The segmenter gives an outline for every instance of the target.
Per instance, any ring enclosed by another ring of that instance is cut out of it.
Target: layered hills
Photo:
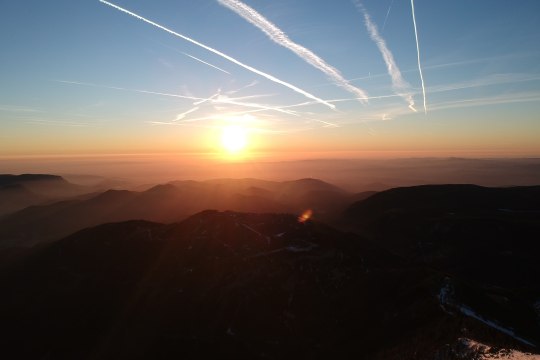
[[[298,214],[308,209],[312,210],[318,219],[330,221],[338,218],[346,207],[355,201],[368,196],[373,193],[351,194],[335,186],[317,179],[302,179],[293,181],[275,182],[252,179],[221,179],[206,181],[178,181],[155,186],[145,191],[110,190],[82,198],[72,199],[40,206],[32,206],[0,218],[0,247],[29,246],[57,239],[84,228],[104,223],[136,219],[167,223],[181,220],[197,212],[209,209],[262,213],[285,213]]]
[[[0,216],[6,214],[17,211],[29,206],[47,203],[56,200],[77,196],[90,191],[82,187],[69,182],[60,176],[44,174],[24,174],[18,175],[0,174]]]
[[[206,181],[178,181],[155,186],[143,191],[112,190],[39,206],[31,206],[0,218],[0,287],[4,290],[0,302],[1,349],[8,357],[70,359],[222,358],[277,359],[287,358],[434,359],[438,360],[514,356],[537,352],[540,345],[540,260],[540,187],[487,188],[474,185],[427,185],[353,194],[317,179],[278,182],[250,179],[222,179]],[[313,218],[297,218],[306,209],[313,210]],[[328,226],[320,220],[330,222],[339,228]]]

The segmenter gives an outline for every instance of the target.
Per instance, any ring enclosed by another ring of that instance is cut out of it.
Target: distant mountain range
[[[178,181],[156,186],[142,192],[119,190],[111,190],[79,198],[38,206],[32,206],[0,218],[0,247],[27,246],[60,238],[87,227],[110,222],[137,219],[167,223],[181,220],[197,212],[209,209],[262,213],[289,213],[298,215],[309,208],[313,211],[315,218],[329,221],[336,219],[349,204],[373,194],[373,192],[351,194],[335,186],[316,179],[305,179],[281,182],[275,182],[252,179],[221,179],[206,181]]]
[[[0,216],[20,210],[29,206],[36,205],[80,195],[91,191],[91,189],[71,183],[59,176],[44,174],[30,174],[14,175],[0,174]]]

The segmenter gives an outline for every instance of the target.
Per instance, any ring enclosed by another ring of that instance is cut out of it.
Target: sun
[[[240,126],[235,125],[231,125],[223,128],[221,138],[221,142],[223,147],[227,152],[232,153],[238,153],[245,149],[247,142],[247,133],[246,129]]]

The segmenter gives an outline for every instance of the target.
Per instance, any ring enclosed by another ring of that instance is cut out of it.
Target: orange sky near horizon
[[[53,155],[120,154],[178,154],[202,165],[201,158],[223,161],[281,161],[323,158],[448,157],[540,157],[540,54],[537,50],[540,2],[530,0],[513,4],[500,0],[490,2],[489,17],[483,5],[472,1],[442,2],[425,1],[417,6],[419,30],[410,15],[415,11],[407,2],[393,2],[391,15],[387,2],[373,1],[359,9],[351,2],[277,1],[248,4],[267,27],[259,28],[215,1],[176,2],[160,1],[118,5],[130,8],[122,10],[97,2],[9,2],[4,10],[8,15],[0,25],[6,34],[0,71],[0,157]],[[234,143],[223,149],[222,129],[237,126],[247,135],[245,149],[233,151]],[[286,38],[269,36],[269,29],[278,29]],[[10,170],[0,162],[0,173]],[[68,3],[72,12],[64,13]]]
[[[238,154],[237,158],[268,157],[278,160],[292,160],[303,156],[307,158],[332,157],[398,157],[414,155],[422,157],[441,156],[464,156],[468,157],[485,156],[540,156],[540,144],[538,137],[540,126],[536,125],[531,131],[525,131],[514,122],[492,121],[484,126],[459,126],[467,120],[453,121],[428,121],[420,125],[413,121],[364,123],[345,126],[294,132],[261,132],[246,130],[247,144],[245,149]],[[127,128],[112,132],[108,130],[81,128],[76,127],[45,132],[28,132],[22,137],[0,136],[0,156],[78,155],[91,154],[114,154],[183,153],[210,154],[214,157],[223,156],[224,150],[221,141],[221,130],[217,128],[198,128],[172,127],[165,131],[163,127],[142,129],[134,128]]]

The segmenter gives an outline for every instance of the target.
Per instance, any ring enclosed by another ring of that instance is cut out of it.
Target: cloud
[[[246,20],[260,29],[273,41],[279,45],[284,47],[290,50],[302,59],[311,65],[324,73],[339,86],[357,96],[358,100],[365,102],[368,96],[365,91],[350,84],[337,69],[328,64],[321,58],[310,50],[294,42],[280,29],[255,10],[242,2],[235,0],[218,0],[219,3],[235,12]]]
[[[387,67],[388,74],[391,76],[393,90],[407,101],[410,109],[416,112],[413,96],[409,90],[410,86],[402,77],[400,70],[395,61],[392,53],[388,48],[385,41],[380,34],[377,27],[373,22],[367,11],[360,1],[356,1],[355,4],[359,10],[363,13],[366,27],[371,38],[376,44],[381,53]]]
[[[104,0],[98,0],[102,3],[112,7],[118,10],[165,31],[175,36],[185,40],[205,49],[238,65],[269,80],[284,86],[311,99],[316,101],[332,109],[335,109],[335,105],[329,103],[322,99],[317,97],[314,95],[291,84],[241,62],[238,60],[222,52],[186,36],[176,32],[123,8],[119,6]]]

